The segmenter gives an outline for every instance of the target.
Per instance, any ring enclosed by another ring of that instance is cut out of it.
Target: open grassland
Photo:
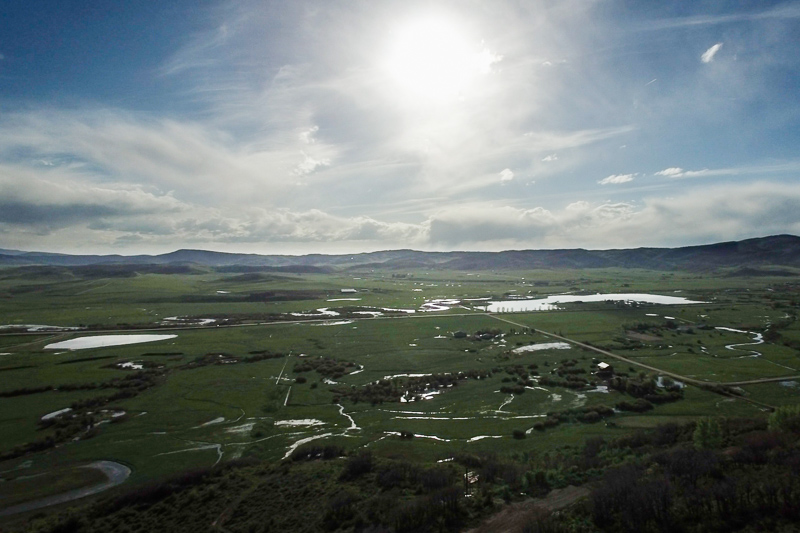
[[[686,422],[710,415],[733,417],[761,415],[770,406],[794,404],[800,397],[800,327],[795,319],[800,285],[785,277],[748,278],[609,269],[585,271],[465,272],[418,271],[395,273],[360,271],[332,274],[234,274],[203,270],[193,274],[148,274],[131,277],[82,277],[56,269],[35,277],[16,269],[0,270],[0,325],[89,326],[89,331],[8,332],[0,337],[0,471],[53,477],[73,466],[104,458],[131,466],[133,484],[154,480],[195,467],[208,466],[244,456],[279,461],[303,444],[337,444],[349,450],[368,449],[377,454],[433,462],[464,452],[541,453],[567,446],[579,446],[592,436],[612,437],[665,422]],[[483,298],[534,297],[576,292],[645,293],[680,296],[705,303],[673,306],[602,302],[566,304],[554,311],[489,315],[477,308]],[[617,408],[636,399],[630,390],[609,388],[608,376],[598,376],[597,362],[611,363],[617,376],[636,383],[648,383],[660,374],[639,364],[714,385],[783,377],[777,382],[734,385],[722,394],[687,383],[671,385],[677,397],[641,412]],[[177,334],[176,338],[149,343],[69,351],[45,349],[52,342],[131,329]],[[523,352],[520,347],[555,342],[544,331],[612,352],[631,361],[611,360],[594,351],[573,345]],[[421,311],[423,304],[436,299],[460,300],[439,311]],[[44,424],[41,417],[68,407],[71,411]],[[568,376],[585,381],[568,387]],[[46,443],[24,451],[25,444]]]

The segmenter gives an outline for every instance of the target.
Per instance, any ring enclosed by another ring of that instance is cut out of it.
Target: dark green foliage
[[[748,524],[761,524],[760,528],[773,529],[777,522],[796,521],[800,516],[800,484],[797,480],[796,465],[800,455],[797,451],[777,445],[768,456],[767,462],[756,469],[740,459],[733,463],[719,456],[719,451],[699,451],[681,449],[665,452],[655,457],[656,462],[664,468],[662,472],[631,466],[607,472],[603,481],[593,492],[591,500],[591,515],[595,525],[606,531],[735,531]]]
[[[78,358],[61,361],[55,364],[61,365],[68,364],[72,364],[89,361],[97,361],[107,359],[115,358],[116,356],[111,355],[107,356],[88,357]],[[147,355],[146,353],[142,355]]]
[[[354,362],[342,361],[332,358],[319,356],[315,358],[306,358],[294,365],[293,372],[299,373],[315,371],[322,376],[333,379],[339,378],[351,372],[358,367]]]
[[[463,494],[456,486],[439,490],[429,495],[418,497],[398,508],[394,517],[394,527],[397,532],[410,532],[431,530],[435,526],[444,531],[452,530],[461,524],[463,517],[461,511]]]
[[[305,461],[317,459],[329,460],[340,457],[346,453],[342,447],[334,445],[320,445],[309,444],[300,447],[293,451],[289,458],[292,461]]]
[[[718,420],[714,418],[703,418],[696,421],[695,430],[693,434],[693,440],[694,444],[697,449],[714,449],[718,448],[722,445],[724,437],[722,426]]]
[[[769,417],[769,429],[775,431],[785,431],[800,432],[800,405],[792,405],[777,408]]]
[[[374,462],[372,452],[365,450],[350,456],[347,460],[340,476],[340,480],[353,480],[365,474],[372,472]]]
[[[719,422],[736,447],[724,450],[695,450],[691,445],[692,426],[663,425],[620,440],[588,439],[583,446],[535,456],[457,455],[452,463],[428,465],[411,461],[380,458],[365,449],[341,461],[307,460],[326,456],[324,447],[307,446],[298,450],[303,459],[276,465],[251,463],[194,471],[158,484],[145,486],[74,512],[35,522],[35,531],[168,531],[192,533],[206,530],[212,522],[220,529],[233,532],[266,531],[461,531],[493,508],[493,497],[513,501],[522,493],[539,497],[552,488],[595,480],[588,502],[552,513],[536,511],[526,518],[522,531],[559,533],[610,532],[734,531],[750,526],[752,530],[783,530],[800,519],[800,450],[795,433],[763,431],[764,421],[732,420]],[[464,483],[465,470],[478,482],[471,486]]]
[[[628,411],[641,413],[653,409],[653,405],[649,402],[643,398],[639,398],[631,402],[627,401],[619,402],[616,406],[618,410],[624,411]]]
[[[575,530],[567,524],[559,517],[558,513],[552,513],[543,509],[536,509],[532,515],[527,519],[527,523],[522,528],[521,533],[569,533]]]
[[[0,392],[0,398],[6,398],[18,396],[28,395],[51,391],[55,388],[51,385],[45,386],[24,388],[5,391]]]

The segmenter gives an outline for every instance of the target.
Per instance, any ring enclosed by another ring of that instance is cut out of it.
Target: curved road
[[[75,500],[107,490],[122,483],[130,476],[131,472],[130,468],[121,464],[110,461],[97,461],[90,464],[82,466],[82,468],[92,468],[100,470],[107,477],[107,481],[102,483],[82,488],[72,490],[59,494],[19,504],[0,510],[0,516],[7,516],[30,511]]]

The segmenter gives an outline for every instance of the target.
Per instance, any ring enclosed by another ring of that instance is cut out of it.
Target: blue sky
[[[483,1],[128,1],[63,1],[6,2],[0,10],[0,248],[86,253],[160,253],[184,247],[262,253],[354,252],[395,248],[481,250],[536,248],[606,248],[689,245],[800,231],[800,2],[791,2]]]

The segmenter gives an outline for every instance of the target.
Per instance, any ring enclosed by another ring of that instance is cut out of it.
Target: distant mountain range
[[[243,254],[184,249],[162,255],[77,255],[19,251],[0,249],[0,266],[44,265],[49,266],[105,266],[121,268],[135,266],[203,266],[229,272],[277,271],[282,272],[324,272],[353,269],[408,270],[422,268],[460,270],[506,270],[583,268],[637,268],[655,270],[686,270],[701,271],[722,268],[738,268],[754,274],[756,268],[767,266],[800,267],[800,237],[791,235],[777,235],[767,237],[705,245],[674,248],[646,248],[603,250],[570,249],[552,250],[528,250],[493,252],[425,252],[410,250],[395,250],[356,254],[336,255],[315,254],[299,256]]]

